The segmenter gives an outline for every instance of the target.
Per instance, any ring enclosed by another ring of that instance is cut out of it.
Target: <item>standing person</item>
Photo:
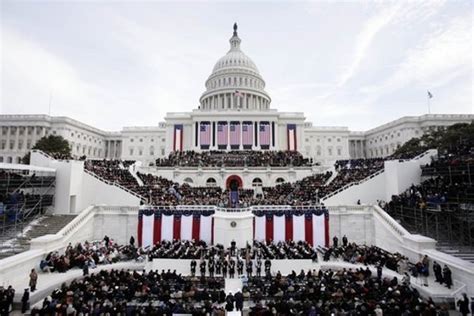
[[[457,302],[458,307],[459,305],[459,310],[463,316],[467,316],[469,313],[470,312],[469,307],[469,300],[466,293],[463,293],[463,298]]]
[[[209,275],[211,278],[214,277],[215,266],[214,259],[211,257],[208,261],[208,265]]]
[[[261,277],[261,274],[262,262],[259,258],[256,263],[256,275],[257,277]]]
[[[235,272],[235,261],[232,259],[230,259],[229,264],[229,276],[230,278],[234,278]]]
[[[452,275],[451,271],[447,265],[444,265],[443,272],[443,278],[445,283],[448,288],[449,289],[450,289],[453,283],[452,280]]]
[[[377,267],[377,274],[378,280],[381,280],[382,278],[382,272],[383,268],[382,264],[379,264]]]
[[[206,272],[206,262],[203,260],[201,260],[200,265],[200,272],[201,276],[205,276]]]
[[[197,263],[195,259],[192,259],[191,264],[190,262],[191,272],[191,276],[193,277],[195,276]]]
[[[30,278],[29,284],[31,292],[34,292],[36,289],[38,276],[35,270],[36,269],[32,269],[29,276]]]
[[[243,295],[239,290],[234,296],[235,302],[235,306],[237,311],[242,311],[243,307],[243,299],[244,301]]]
[[[108,236],[106,235],[105,235],[103,240],[105,243],[106,248],[108,248],[110,240]]]
[[[227,278],[228,264],[228,263],[227,259],[223,259],[222,268],[222,272],[223,278]]]
[[[347,247],[348,243],[348,240],[345,234],[342,239],[343,245],[345,247]]]
[[[133,236],[131,236],[130,239],[129,243],[130,241],[130,246],[134,247],[135,240]]]
[[[248,277],[252,277],[253,269],[253,262],[250,260],[247,261],[246,270]]]
[[[85,276],[89,275],[89,262],[90,261],[86,260],[83,266],[83,276]]]
[[[233,297],[232,292],[231,292],[227,295],[226,299],[226,303],[225,307],[226,311],[230,312],[234,310],[234,295]]]
[[[218,258],[216,261],[216,265],[215,263],[216,269],[216,274],[219,275],[222,273],[222,263],[220,259]]]
[[[29,290],[27,289],[25,289],[24,293],[21,300],[22,304],[22,311],[23,315],[27,310],[28,308],[29,298]]]
[[[270,274],[271,268],[271,261],[268,259],[266,259],[264,264],[265,266],[265,273],[266,275]]]
[[[337,236],[334,236],[333,239],[333,247],[336,248],[338,247],[338,240]]]
[[[434,260],[433,266],[433,270],[435,277],[435,282],[437,282],[441,284],[443,283],[442,269],[440,265],[435,261]]]

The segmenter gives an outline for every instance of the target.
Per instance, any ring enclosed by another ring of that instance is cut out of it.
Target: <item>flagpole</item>
[[[427,102],[428,110],[428,114],[431,114],[430,109],[430,97],[431,96],[427,95]]]

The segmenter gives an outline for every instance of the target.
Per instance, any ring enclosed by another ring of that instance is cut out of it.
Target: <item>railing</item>
[[[106,184],[117,187],[138,198],[142,201],[146,201],[146,199],[142,196],[131,190],[119,184],[105,179],[90,171],[86,169],[84,169],[84,172],[100,181],[105,183]]]
[[[298,206],[282,205],[263,205],[253,206],[242,208],[228,208],[216,206],[208,205],[189,205],[167,206],[160,206],[146,205],[140,206],[140,209],[149,209],[177,211],[195,211],[212,210],[217,212],[236,213],[240,213],[256,211],[275,211],[298,210],[304,210],[321,209],[323,205],[318,205],[313,205]]]
[[[401,237],[405,236],[410,234],[405,228],[396,221],[393,218],[377,205],[374,205],[373,208],[375,214],[376,214]]]

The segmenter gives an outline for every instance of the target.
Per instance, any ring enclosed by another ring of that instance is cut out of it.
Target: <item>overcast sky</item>
[[[365,130],[406,115],[427,114],[427,90],[432,92],[431,113],[473,113],[473,1],[389,1],[367,2],[363,1],[285,2],[194,2],[30,1],[9,1],[1,0],[1,112],[11,114],[48,114],[51,94],[51,114],[67,116],[105,130],[119,130],[124,126],[150,126],[162,121],[166,112],[187,111],[197,108],[199,97],[204,91],[204,84],[216,61],[228,51],[233,22],[238,22],[242,49],[256,64],[266,82],[266,89],[272,98],[271,107],[279,110],[304,112],[308,120],[317,125],[347,126],[352,130]]]

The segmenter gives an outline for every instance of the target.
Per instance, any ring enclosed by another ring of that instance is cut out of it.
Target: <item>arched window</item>
[[[281,177],[280,177],[278,178],[277,178],[275,182],[277,183],[275,184],[281,184],[285,182],[285,179]]]
[[[189,184],[193,183],[193,179],[188,177],[189,178],[185,178],[184,181],[184,182]]]
[[[212,178],[208,178],[206,182],[206,186],[209,187],[214,187],[218,184],[217,183],[215,179],[211,177]]]
[[[252,182],[252,186],[256,187],[257,186],[262,186],[262,180],[259,178],[254,178]]]

